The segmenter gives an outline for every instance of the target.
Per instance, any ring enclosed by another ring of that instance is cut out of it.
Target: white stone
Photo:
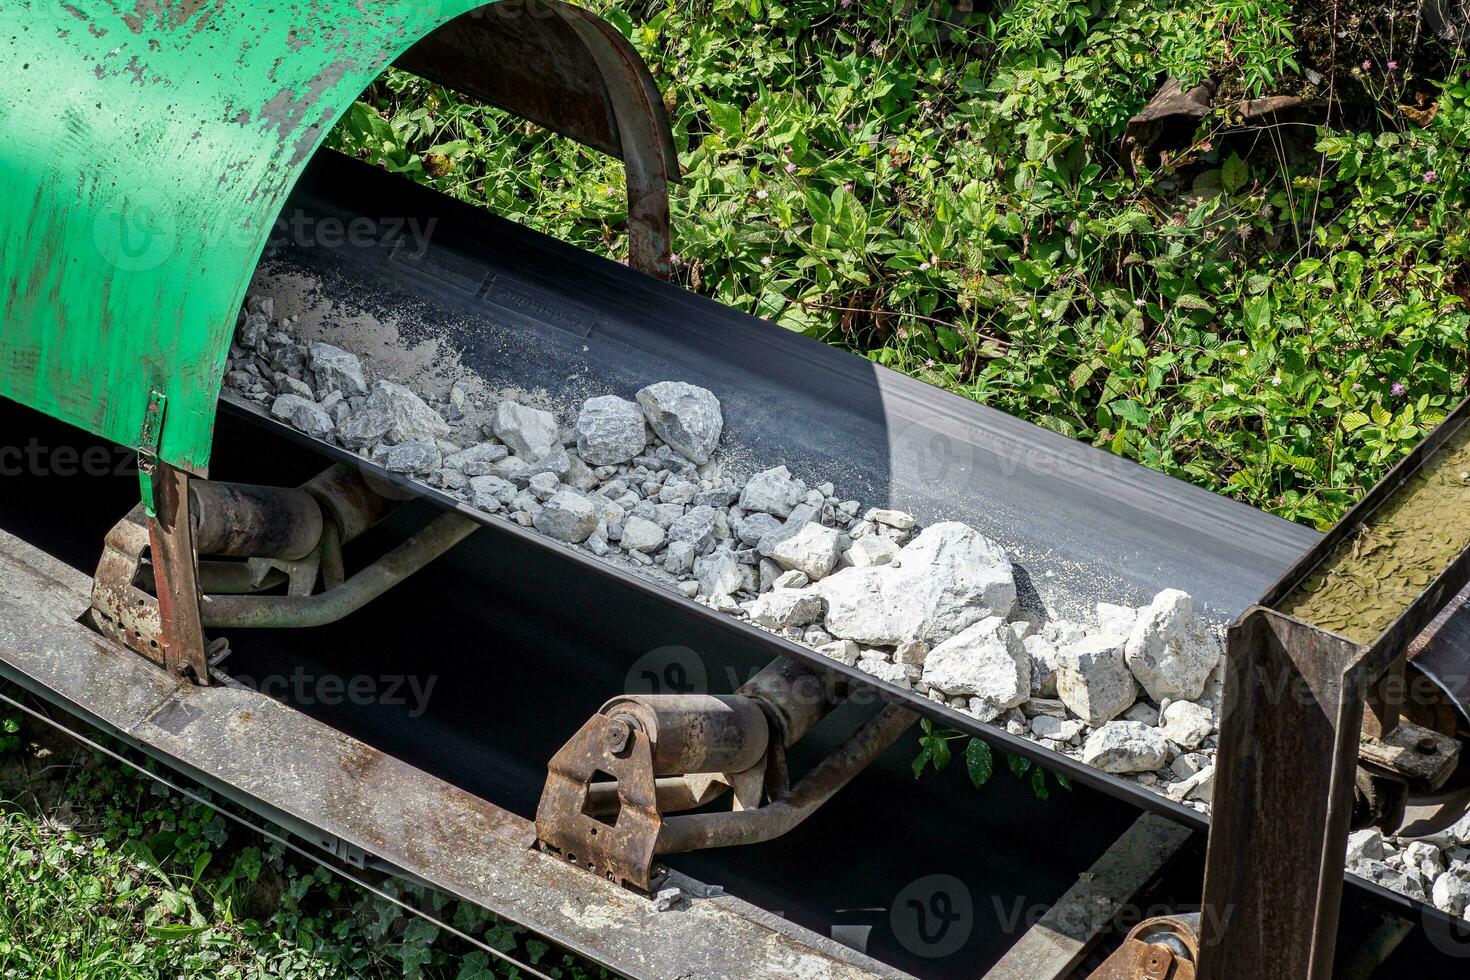
[[[1095,607],[1099,630],[1120,635],[1126,638],[1130,635],[1141,611],[1134,607],[1102,602],[1098,602]]]
[[[1076,719],[1061,719],[1048,715],[1037,715],[1031,719],[1030,730],[1036,737],[1049,739],[1062,742],[1069,742],[1074,738],[1081,734],[1085,727],[1082,722]]]
[[[383,440],[391,444],[417,440],[432,442],[447,437],[451,431],[449,425],[415,393],[406,387],[387,381],[379,380],[369,395],[365,407],[369,411],[382,411],[392,420],[382,436]]]
[[[904,512],[890,509],[870,508],[863,517],[865,521],[881,524],[900,530],[909,530],[915,526],[915,520],[912,515]]]
[[[709,555],[697,558],[694,565],[694,574],[700,585],[701,593],[712,598],[722,596],[727,596],[741,589],[745,581],[740,562],[734,553],[728,550],[720,550]]]
[[[637,403],[615,396],[608,395],[586,399],[579,413],[575,425],[578,453],[585,462],[593,466],[613,465],[626,462],[643,453],[647,445],[648,429],[643,410]]]
[[[1415,870],[1426,883],[1431,883],[1447,870],[1443,855],[1439,848],[1427,842],[1421,841],[1412,841],[1403,851],[1403,860],[1406,867]]]
[[[1127,640],[1125,649],[1127,666],[1155,702],[1167,699],[1196,700],[1202,696],[1206,681],[1220,659],[1219,645],[1195,610],[1192,598],[1186,593],[1172,588],[1158,593],[1148,608],[1142,610]]]
[[[676,451],[696,464],[706,464],[718,444],[723,425],[720,402],[715,395],[706,389],[688,383],[665,381],[648,386],[638,392],[636,398],[654,432]]]
[[[1385,856],[1384,838],[1381,832],[1375,828],[1367,828],[1350,833],[1346,853],[1346,865],[1350,868],[1361,861],[1370,860],[1382,860]]]
[[[812,582],[818,580],[829,574],[836,563],[840,553],[840,534],[836,529],[828,528],[816,523],[809,523],[782,539],[772,548],[769,557],[784,568],[804,572]]]
[[[845,553],[845,557],[851,565],[858,567],[869,567],[890,564],[900,551],[899,546],[886,538],[875,535],[867,535],[854,541],[852,545]]]
[[[747,482],[741,493],[739,505],[746,512],[759,511],[786,518],[805,495],[806,489],[803,482],[792,477],[786,467],[783,465],[754,474]]]
[[[935,645],[985,618],[1010,614],[1016,594],[1011,563],[1002,548],[970,527],[953,521],[930,526],[900,551],[897,563],[869,568],[844,568],[824,578],[817,587],[828,601],[827,630],[835,636],[867,644],[889,646],[916,638]]]
[[[582,543],[597,529],[598,519],[596,508],[587,498],[573,491],[564,489],[554,494],[534,517],[534,526],[540,532],[567,542]]]
[[[824,599],[814,593],[797,589],[779,589],[762,595],[743,606],[753,622],[772,629],[808,625],[820,619],[825,607]]]
[[[325,392],[338,391],[347,397],[367,395],[368,390],[359,359],[354,355],[331,344],[318,342],[310,344],[308,352],[308,368],[318,389]]]
[[[810,583],[809,577],[802,571],[793,569],[780,572],[770,583],[770,587],[774,589],[803,589]]]
[[[1197,749],[1215,729],[1213,714],[1208,708],[1190,701],[1177,700],[1169,703],[1162,712],[1160,724],[1166,737],[1186,750]]]
[[[333,433],[335,426],[330,416],[312,401],[295,394],[283,394],[276,397],[271,406],[270,412],[272,416],[317,439],[326,439]]]
[[[1087,737],[1082,750],[1082,762],[1109,773],[1152,772],[1165,765],[1168,755],[1168,743],[1160,730],[1132,721],[1109,721]]]
[[[624,524],[620,543],[623,548],[642,552],[651,555],[663,546],[666,537],[664,529],[654,522],[638,516],[628,517]]]
[[[514,454],[524,459],[539,459],[561,444],[561,430],[551,412],[523,406],[511,400],[505,400],[497,403],[491,424],[494,434],[511,449]]]
[[[1033,634],[1025,637],[1022,642],[1031,659],[1032,692],[1034,696],[1045,698],[1054,698],[1057,692],[1056,686],[1058,651],[1050,641],[1040,634]]]
[[[930,686],[948,694],[979,699],[987,709],[998,713],[1023,703],[1030,695],[1030,661],[1025,649],[1000,617],[992,617],[976,623],[931,649],[923,661],[922,680]]]
[[[1470,868],[1454,868],[1442,874],[1434,881],[1431,893],[1433,904],[1442,911],[1455,916],[1463,916],[1470,907]]]
[[[836,640],[816,648],[817,652],[828,658],[845,665],[852,666],[856,664],[859,658],[860,650],[858,644],[850,640]]]
[[[857,664],[858,668],[880,680],[906,689],[912,687],[912,680],[905,666],[874,659],[860,659]]]
[[[1122,640],[1103,634],[1093,634],[1073,643],[1061,651],[1058,660],[1057,689],[1060,698],[1072,712],[1091,726],[1096,727],[1107,723],[1132,706],[1137,697],[1137,686],[1124,661]]]

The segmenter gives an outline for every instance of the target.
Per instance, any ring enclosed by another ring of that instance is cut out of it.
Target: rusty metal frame
[[[733,695],[631,695],[612,698],[552,758],[536,817],[538,843],[546,850],[611,881],[650,891],[659,877],[653,861],[659,855],[768,841],[789,832],[815,812],[913,726],[918,715],[892,703],[882,708],[794,786],[789,784],[784,752],[846,696],[846,684],[799,662],[777,659]],[[666,816],[709,803],[729,788],[734,794],[730,810]]]
[[[1431,583],[1373,642],[1362,645],[1279,612],[1278,608],[1346,539],[1360,530],[1470,419],[1470,402],[1464,401],[1230,628],[1220,740],[1205,877],[1198,980],[1230,980],[1244,975],[1323,980],[1331,977],[1343,883],[1342,865],[1353,820],[1359,760],[1367,737],[1376,751],[1392,741],[1402,722],[1383,681],[1401,668],[1411,643],[1470,580],[1470,548],[1453,558]],[[1456,760],[1451,753],[1438,761],[1439,781]],[[1372,757],[1382,764],[1386,753],[1376,752]]]
[[[644,63],[626,37],[590,11],[554,0],[503,0],[458,17],[424,38],[397,59],[400,68],[498,107],[624,161],[628,198],[628,265],[661,279],[669,279],[671,262],[669,183],[681,180],[677,153],[661,95]]]

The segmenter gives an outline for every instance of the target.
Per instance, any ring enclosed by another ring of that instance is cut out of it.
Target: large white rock
[[[812,582],[822,578],[832,570],[840,555],[841,534],[838,530],[812,522],[804,525],[794,532],[780,539],[771,549],[769,557],[785,569],[802,571]]]
[[[526,460],[540,459],[559,445],[561,432],[554,415],[550,412],[524,406],[509,400],[503,400],[497,404],[491,423],[494,434],[511,449],[514,454]]]
[[[637,403],[610,395],[587,399],[580,410],[575,426],[578,452],[582,459],[591,466],[615,465],[626,462],[643,453],[647,445],[648,429],[643,410]]]
[[[1441,910],[1455,916],[1463,916],[1470,907],[1470,868],[1456,867],[1439,876],[1434,882],[1431,893],[1433,904]]]
[[[970,626],[930,650],[924,660],[922,678],[924,682],[950,696],[963,696],[981,700],[989,720],[1027,700],[1031,691],[1030,659],[1024,647],[1001,617],[993,616]]]
[[[760,596],[744,606],[752,621],[772,629],[807,625],[820,619],[825,607],[825,602],[820,596],[809,591],[797,589],[778,589]]]
[[[892,565],[844,568],[822,579],[816,587],[829,604],[825,628],[835,637],[852,639],[864,645],[891,646],[909,640],[922,640],[934,646],[985,618],[1008,615],[1015,603],[1016,593],[1011,563],[1002,548],[969,526],[956,522],[945,522],[928,527],[900,551]]]
[[[579,543],[591,536],[598,523],[597,509],[587,498],[573,491],[564,489],[555,493],[535,516],[533,522],[536,529],[542,533],[572,543]]]
[[[1219,644],[1195,609],[1192,598],[1185,592],[1168,588],[1158,594],[1147,608],[1141,611],[1126,642],[1125,651],[1127,666],[1154,701],[1168,699],[1197,700],[1202,696],[1208,676],[1220,660]]]
[[[717,511],[713,507],[706,505],[698,505],[680,514],[678,505],[656,505],[661,508],[672,508],[675,515],[667,524],[668,540],[672,543],[681,543],[690,546],[696,555],[707,555],[714,548],[717,537]]]
[[[296,394],[281,394],[273,401],[270,411],[272,416],[317,439],[326,439],[333,433],[335,425],[331,417],[313,401]]]
[[[620,544],[624,549],[641,551],[646,554],[652,554],[662,547],[666,537],[664,529],[654,522],[638,516],[628,517],[624,524]]]
[[[1138,619],[1140,610],[1133,607],[1104,602],[1097,602],[1095,608],[1099,630],[1105,632],[1119,634],[1126,638],[1131,632]]]
[[[889,564],[898,554],[899,546],[887,538],[874,534],[868,534],[854,541],[845,554],[848,561],[852,566],[865,567]]]
[[[1351,833],[1348,840],[1345,863],[1350,868],[1362,861],[1373,860],[1383,860],[1385,856],[1384,838],[1380,830],[1369,827]]]
[[[760,511],[784,518],[790,515],[791,511],[806,496],[806,488],[803,481],[793,478],[785,466],[781,465],[755,474],[750,477],[742,491],[739,501],[740,508],[747,512]]]
[[[1202,705],[1188,701],[1171,701],[1161,713],[1160,726],[1166,737],[1186,750],[1198,748],[1215,729],[1213,713]]]
[[[706,556],[697,558],[694,564],[694,573],[699,585],[700,593],[711,598],[728,596],[744,587],[745,577],[737,556],[730,550],[720,550]]]
[[[650,426],[671,448],[697,464],[707,463],[719,441],[723,424],[720,402],[709,390],[688,383],[665,381],[648,386],[638,392],[636,398]]]
[[[365,406],[368,411],[381,410],[390,417],[391,423],[383,436],[384,441],[393,444],[410,441],[436,441],[449,436],[450,426],[410,388],[380,379],[374,387]]]
[[[1122,638],[1113,635],[1100,633],[1084,637],[1061,650],[1058,657],[1057,684],[1058,696],[1071,712],[1093,727],[1107,723],[1128,709],[1137,698],[1137,686],[1125,663]]]
[[[368,390],[359,359],[354,355],[331,344],[317,342],[310,345],[308,353],[308,367],[312,374],[317,389],[324,394],[339,390],[346,397],[366,395]]]
[[[1111,721],[1094,731],[1084,742],[1081,758],[1083,762],[1108,773],[1151,772],[1165,766],[1168,754],[1168,741],[1160,730],[1132,721]]]

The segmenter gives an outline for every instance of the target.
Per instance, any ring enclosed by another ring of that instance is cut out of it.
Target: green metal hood
[[[387,64],[435,27],[482,4],[477,0],[4,0],[0,8],[0,206],[0,264],[4,293],[0,330],[0,393],[123,445],[152,451],[168,463],[200,474],[208,465],[217,394],[238,309],[276,216],[307,161],[341,113]],[[164,395],[161,431],[144,432],[153,393]]]

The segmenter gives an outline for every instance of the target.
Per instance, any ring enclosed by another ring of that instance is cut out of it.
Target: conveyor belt
[[[726,454],[755,467],[784,464],[811,484],[833,479],[841,494],[914,513],[924,524],[949,518],[970,523],[1005,546],[1015,561],[1022,587],[1064,612],[1085,612],[1097,601],[1143,603],[1166,586],[1184,589],[1220,621],[1232,619],[1318,538],[1315,532],[1144,468],[640,274],[346,158],[327,154],[316,161],[291,200],[291,219],[307,227],[360,219],[355,202],[372,201],[374,214],[412,215],[434,231],[427,241],[328,248],[290,240],[267,252],[255,285],[269,295],[293,277],[310,277],[343,315],[395,323],[404,346],[435,339],[491,384],[543,390],[570,410],[590,394],[630,393],[655,380],[686,380],[711,388],[724,402]],[[885,685],[885,691],[951,727],[971,732],[1145,809],[1202,827],[1202,815],[1123,779],[1106,775],[921,696]],[[570,558],[591,571],[619,579],[758,648],[834,667],[809,649],[727,617],[577,550]],[[374,468],[341,448],[320,446],[335,457],[374,469],[376,476],[543,548],[568,549],[504,520],[474,511],[453,498]],[[306,438],[271,420],[255,405],[227,392],[225,405],[301,441]],[[873,680],[855,668],[838,668],[861,681]]]
[[[581,553],[497,528],[479,533],[379,601],[333,627],[295,631],[230,631],[235,653],[225,664],[236,678],[264,686],[269,679],[410,675],[439,677],[426,712],[404,699],[356,705],[284,684],[270,684],[270,693],[333,730],[523,818],[533,813],[548,757],[604,698],[636,675],[644,652],[680,644],[709,668],[711,688],[727,691],[764,663],[770,651],[753,647],[723,619],[690,618],[643,582],[590,574]],[[900,743],[798,831],[765,845],[677,856],[672,866],[809,930],[864,945],[870,954],[918,977],[978,976],[1132,822],[1136,810],[1082,786],[1041,803],[1004,769],[978,794],[957,769],[915,782],[907,770],[915,746]],[[109,453],[75,431],[0,401],[0,426],[40,446],[39,463],[8,481],[4,526],[85,571],[94,565],[106,527],[136,499],[136,478],[126,471],[127,454]],[[961,951],[933,959],[892,932],[890,910],[905,887],[933,875],[953,875],[973,897],[973,930]],[[280,428],[245,424],[227,415],[221,420],[214,476],[292,485],[320,469],[319,447],[282,443]],[[22,663],[11,654],[29,649],[0,637],[0,670],[55,699],[58,682],[49,663]],[[360,557],[370,557],[422,520],[430,507],[418,504],[361,544]],[[314,797],[290,771],[270,769],[285,799],[310,819]],[[1188,864],[1171,875],[1177,903],[1198,901],[1198,865]],[[83,673],[72,692],[104,690],[130,698],[129,683],[88,681]],[[835,717],[830,733],[814,732],[811,754],[820,756],[845,730]],[[36,636],[21,605],[9,619],[20,641]],[[474,853],[450,846],[450,869],[472,870]],[[245,783],[246,796],[262,797],[274,783]],[[237,768],[230,745],[222,743],[217,764]],[[120,655],[146,678],[157,673],[132,655]],[[1406,904],[1379,889],[1364,889],[1381,903]],[[76,458],[93,459],[102,459],[69,479]],[[1348,938],[1361,920],[1348,916],[1342,929]]]

